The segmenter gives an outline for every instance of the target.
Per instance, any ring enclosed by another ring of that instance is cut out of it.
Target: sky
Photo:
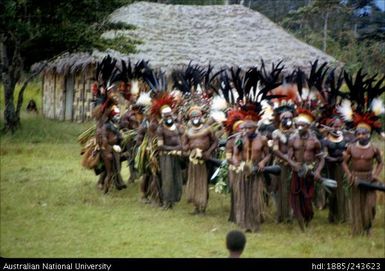
[[[385,0],[375,0],[375,1],[377,5],[381,10],[385,11]]]

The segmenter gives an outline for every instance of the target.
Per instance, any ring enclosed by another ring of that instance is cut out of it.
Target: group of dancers
[[[229,219],[245,231],[257,232],[266,218],[269,196],[274,199],[276,210],[276,223],[287,223],[296,220],[303,232],[312,220],[315,207],[323,208],[327,203],[329,210],[328,219],[330,223],[351,223],[352,235],[369,234],[375,216],[377,191],[385,190],[379,178],[383,165],[381,150],[370,142],[373,131],[381,134],[381,116],[385,111],[380,95],[385,91],[384,78],[364,74],[361,69],[353,76],[342,69],[331,68],[327,63],[320,64],[317,59],[307,67],[288,69],[280,62],[268,69],[262,59],[260,66],[245,69],[234,67],[215,70],[210,64],[205,67],[191,62],[167,74],[151,68],[149,62],[139,61],[135,64],[107,56],[97,64],[95,82],[92,87],[96,125],[81,135],[83,165],[99,175],[98,187],[107,194],[113,184],[119,190],[127,187],[120,173],[122,164],[128,163],[130,175],[128,182],[140,181],[140,193],[144,203],[154,202],[165,209],[171,209],[181,200],[182,192],[193,206],[192,214],[200,215],[205,214],[209,197],[209,185],[220,178],[224,179],[231,200]]]

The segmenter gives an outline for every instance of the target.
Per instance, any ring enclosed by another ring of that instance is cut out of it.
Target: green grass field
[[[77,135],[91,124],[79,124],[47,120],[37,116],[24,116],[22,129],[13,136],[7,135],[1,137],[1,248],[0,252],[2,257],[226,257],[224,239],[227,232],[238,227],[227,221],[229,210],[229,196],[210,191],[209,204],[206,217],[188,215],[193,208],[187,204],[185,198],[172,210],[165,211],[153,206],[140,203],[138,183],[129,185],[128,189],[121,191],[112,190],[110,194],[104,195],[95,187],[97,179],[93,172],[83,169],[80,164],[79,146],[76,142]],[[317,211],[310,227],[305,233],[301,233],[297,225],[278,225],[274,223],[272,207],[267,222],[262,225],[260,233],[247,235],[247,246],[243,256],[251,257],[384,257],[384,204],[379,204],[373,234],[370,238],[360,237],[351,239],[349,225],[328,225],[327,220],[327,210]],[[122,174],[127,180],[128,172],[125,166]]]
[[[96,187],[97,177],[90,171],[82,168],[80,164],[80,147],[76,141],[77,136],[91,124],[80,124],[48,120],[36,115],[22,115],[22,128],[13,135],[1,135],[0,162],[1,180],[0,257],[72,257],[76,258],[87,257],[103,258],[116,257],[172,257],[192,258],[205,257],[226,257],[225,240],[226,233],[238,226],[227,221],[230,201],[229,195],[217,194],[211,189],[208,208],[206,216],[193,216],[188,213],[193,210],[183,196],[181,201],[174,209],[165,211],[155,206],[140,203],[138,182],[129,185],[127,189],[120,191],[113,190],[105,196]],[[327,257],[385,257],[385,241],[384,202],[383,199],[377,208],[377,213],[371,237],[351,237],[349,224],[331,225],[327,223],[327,210],[316,210],[315,217],[306,232],[302,233],[296,223],[288,225],[277,225],[274,221],[274,207],[269,208],[270,215],[257,234],[247,232],[247,244],[243,256],[257,258],[294,257],[304,258]],[[122,174],[126,181],[128,177],[128,171],[125,165]],[[3,126],[3,118],[0,117],[0,125]]]

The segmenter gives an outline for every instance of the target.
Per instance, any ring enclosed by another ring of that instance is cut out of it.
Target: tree
[[[322,49],[325,53],[327,50],[330,21],[331,19],[338,20],[339,16],[344,16],[349,13],[349,10],[342,4],[340,0],[313,0],[307,5],[302,7],[295,11],[290,13],[283,21],[283,23],[286,27],[299,29],[301,31],[306,30],[310,36],[312,32],[322,32]]]
[[[368,0],[352,1],[347,2],[354,11],[354,30],[356,37],[360,40],[368,40],[366,39],[381,41],[385,41],[385,12],[380,9],[376,5],[373,0]]]
[[[278,22],[280,21],[291,11],[297,10],[298,8],[308,4],[309,0],[281,0],[283,1],[277,0],[229,0],[224,2],[227,4],[243,4],[243,5],[259,12],[263,14],[273,21]]]
[[[373,0],[326,1],[314,0],[309,4],[291,12],[279,23],[298,38],[313,46],[323,49],[340,61],[346,63],[345,68],[351,72],[356,72],[359,68],[364,67],[367,72],[374,73],[381,73],[385,74],[385,45],[384,41],[385,35],[385,12],[378,9]],[[326,4],[334,4],[334,10],[324,6]],[[324,15],[328,12],[328,16]]]
[[[3,131],[9,131],[14,132],[20,125],[20,110],[23,99],[23,93],[28,83],[39,71],[29,75],[25,81],[18,98],[16,108],[14,102],[14,95],[16,83],[20,82],[23,74],[33,63],[52,58],[63,52],[89,51],[95,48],[102,50],[109,48],[113,49],[117,46],[122,53],[129,53],[134,51],[134,46],[138,41],[117,37],[117,44],[100,37],[103,32],[112,29],[129,29],[133,27],[119,22],[119,24],[109,23],[106,19],[109,14],[119,7],[132,1],[126,0],[69,0],[65,1],[53,0],[48,1],[28,0],[2,0],[0,4],[0,49],[0,73],[4,88],[5,105],[4,114],[5,124]]]

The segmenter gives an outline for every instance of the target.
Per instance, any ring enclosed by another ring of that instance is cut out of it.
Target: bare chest
[[[303,151],[310,152],[314,150],[316,148],[317,144],[315,140],[311,139],[304,139],[296,138],[293,143],[294,150],[297,151]]]
[[[355,147],[355,146],[351,148],[351,154],[353,159],[356,159],[369,160],[373,158],[375,154],[373,148],[369,147],[370,148],[365,148]]]
[[[257,138],[258,139],[250,140],[243,140],[243,145],[242,156],[244,160],[259,160],[259,159],[263,154],[264,142],[261,140]]]
[[[190,128],[187,132],[187,137],[191,140],[199,140],[209,136],[209,130],[208,128],[194,129]]]

